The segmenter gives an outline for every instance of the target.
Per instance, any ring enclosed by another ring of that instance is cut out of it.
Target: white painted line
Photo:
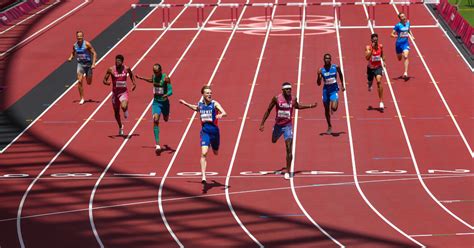
[[[433,201],[447,213],[464,225],[471,229],[474,229],[474,226],[471,225],[451,211],[442,204],[439,201],[432,193],[425,183],[420,175],[418,164],[414,154],[408,134],[403,120],[401,117],[402,115],[397,103],[395,102],[394,105],[397,111],[397,116],[399,116],[400,123],[405,137],[406,141],[416,172],[418,175],[419,181],[422,186],[425,190],[427,194],[431,197]],[[453,116],[444,98],[438,88],[437,84],[433,84],[436,88],[442,99],[449,113],[459,132],[462,136],[470,152],[471,157],[474,157],[469,145],[465,139],[463,134]],[[429,74],[432,82],[436,82],[433,77],[424,60],[415,42],[412,40],[416,50],[417,50],[419,55]],[[392,85],[389,80],[388,72],[389,71],[385,70],[385,74],[392,97],[396,101],[396,99]],[[397,7],[393,6],[397,14],[399,13]]]
[[[160,183],[158,194],[158,206],[161,217],[168,231],[172,236],[175,241],[180,247],[184,247],[183,245],[173,231],[166,218],[164,211],[163,204],[162,205],[163,200],[162,198],[165,181],[172,167],[188,133],[193,122],[197,112],[194,112],[190,119],[181,139],[166,170]],[[203,30],[203,29],[210,19],[218,7],[216,5],[209,14],[208,16],[201,26],[199,30],[193,39],[194,40],[190,43],[194,43],[194,41]],[[214,75],[216,72],[224,55],[224,53],[222,53],[218,63],[216,66],[213,74],[207,85],[210,85]],[[217,2],[220,3],[220,0]]]
[[[386,223],[395,230],[408,239],[417,245],[421,247],[426,247],[416,240],[411,237],[406,233],[389,220],[381,213],[374,207],[365,194],[360,186],[359,180],[357,174],[357,168],[355,156],[352,132],[348,102],[347,91],[344,92],[344,97],[347,101],[344,101],[346,112],[346,118],[348,129],[351,158],[352,165],[355,185],[360,195],[369,207]],[[339,28],[336,28],[337,39],[341,70],[344,74],[343,56],[341,46],[340,36],[339,32]],[[364,4],[364,11],[366,15],[367,20],[370,19],[367,10],[367,8]],[[372,26],[369,27],[373,34]],[[369,25],[372,23],[369,20]],[[385,73],[386,76],[389,73]]]
[[[272,26],[273,20],[277,6],[275,6],[272,10],[271,16],[267,28],[264,40],[260,54],[258,62],[254,76],[249,94],[247,100],[246,106],[239,130],[239,131],[232,155],[231,160],[229,165],[225,182],[225,185],[230,185],[230,180],[238,149],[247,118],[250,105],[253,95],[256,83],[263,59],[267,43]],[[231,202],[230,196],[229,187],[225,187],[225,193],[228,207],[231,211],[234,218],[239,224],[242,228],[253,241],[260,247],[264,247],[249,231],[244,225],[236,213]],[[275,4],[277,4],[279,0],[275,0]]]
[[[28,219],[51,216],[73,213],[89,211],[89,208],[84,208],[82,209],[70,210],[66,211],[52,212],[47,213],[24,216],[21,217],[21,219]],[[111,209],[121,207],[134,206],[146,204],[157,203],[157,200],[151,200],[149,201],[143,201],[135,202],[94,207],[93,210]],[[345,186],[349,186],[354,185],[354,181],[348,182],[334,183],[320,184],[311,184],[307,185],[295,186],[297,189],[319,187]],[[221,196],[226,193],[216,193],[214,194],[200,195],[174,198],[164,199],[163,202],[174,201],[180,201],[201,198],[209,198],[217,196]],[[233,195],[255,193],[272,191],[287,190],[292,187],[279,187],[277,188],[269,188],[252,190],[238,191],[232,192],[229,194]],[[368,181],[360,181],[361,184],[380,183],[399,181],[404,181],[417,180],[417,178],[401,178],[397,179],[372,180]],[[432,177],[429,179],[438,179],[453,178],[466,177],[464,176],[453,176],[452,175],[448,176]],[[18,218],[9,218],[5,219],[0,219],[0,223],[3,222],[15,221]],[[282,177],[278,176],[280,178]]]
[[[83,0],[85,1],[70,11],[60,17],[54,21],[50,23],[41,29],[31,35],[25,39],[13,46],[4,52],[0,53],[0,58],[8,54],[19,46],[20,46],[28,41],[34,37],[50,27],[63,19],[69,15],[73,13],[78,9],[89,2],[89,0]]]
[[[459,236],[474,235],[474,233],[448,233],[446,234],[425,234],[409,235],[412,237],[433,237],[450,236]]]
[[[109,93],[106,97],[101,103],[94,111],[85,121],[73,135],[61,149],[43,169],[30,184],[27,189],[23,195],[21,200],[19,206],[17,214],[17,221],[16,225],[18,238],[22,248],[25,246],[22,233],[21,224],[21,216],[24,204],[29,193],[34,185],[52,164],[75,138],[92,118],[101,108],[108,100],[111,97],[112,93]],[[130,34],[132,30],[131,30],[113,47],[109,50],[110,51],[101,58],[103,58],[115,47],[122,41]],[[151,14],[156,10],[154,9],[141,21],[143,21]],[[38,117],[35,121],[39,119]]]
[[[436,89],[446,109],[461,137],[469,152],[471,156],[471,158],[474,158],[474,153],[463,132],[457,122],[447,102],[438,86],[439,85],[435,83],[433,84],[432,84]],[[418,54],[431,80],[431,82],[439,82],[434,79],[434,78],[420,50],[415,41],[415,39],[414,41],[410,35],[410,38]],[[392,5],[397,14],[399,13],[399,12],[396,6]],[[474,229],[473,225],[469,225],[470,229]]]
[[[95,194],[100,183],[118,156],[132,136],[136,129],[139,125],[145,116],[148,112],[153,102],[153,100],[149,102],[149,103],[127,136],[127,138],[123,141],[121,145],[112,158],[109,162],[105,169],[101,174],[94,187],[90,196],[89,203],[89,218],[92,230],[97,241],[101,248],[106,247],[104,246],[96,228],[93,215],[93,202]],[[169,76],[173,75],[173,74],[178,67],[185,56],[194,43],[198,36],[200,32],[198,32],[194,37],[180,57],[170,72]],[[142,56],[137,62],[132,69],[132,70],[136,68],[158,42],[166,34],[169,29],[166,29],[155,41],[150,47]],[[188,8],[185,6],[169,25],[170,28]],[[175,237],[171,230],[171,236]],[[158,4],[155,8],[159,6]],[[178,242],[180,244],[178,239],[177,243]],[[192,0],[190,0],[191,4]]]
[[[333,242],[340,247],[346,247],[332,236],[317,223],[307,211],[304,207],[300,200],[296,192],[294,181],[294,177],[290,177],[290,182],[291,190],[293,197],[297,204],[300,209],[306,217],[316,228]],[[304,21],[301,24],[301,34],[300,45],[298,66],[297,85],[297,90],[296,97],[299,101],[300,99],[302,69],[304,44],[305,30],[305,25]],[[290,170],[293,175],[295,170],[296,148],[298,121],[299,111],[297,108],[295,111],[294,126],[294,131],[292,147],[293,160],[291,162],[291,166]],[[306,20],[306,8],[303,8],[302,19],[303,20]],[[337,21],[337,17],[336,16],[335,26]],[[306,0],[304,0],[304,4],[306,5]]]
[[[0,154],[4,153],[9,147],[13,144],[28,130],[51,108],[60,100],[77,84],[77,80],[68,88],[51,104],[39,115],[19,134],[6,146],[1,150],[0,149]],[[132,29],[123,37],[111,48],[96,62],[96,66],[97,65],[102,61],[120,44],[133,32],[133,29]],[[155,8],[149,12],[140,22],[141,23],[157,9]],[[107,100],[109,98],[107,98],[103,100]]]
[[[8,28],[0,32],[0,35],[2,35],[7,32],[22,24],[32,18],[54,6],[61,2],[60,0],[56,0],[53,4],[50,5],[28,17],[19,22]]]

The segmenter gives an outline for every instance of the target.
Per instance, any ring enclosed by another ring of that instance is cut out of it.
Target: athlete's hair
[[[398,17],[399,19],[402,14],[405,15],[405,13],[404,12],[400,12],[398,15]]]
[[[327,56],[329,56],[331,59],[332,57],[329,53],[325,53],[327,54],[324,54],[323,59]]]
[[[152,66],[157,67],[158,67],[159,70],[163,69],[162,68],[160,64],[156,63]]]
[[[76,35],[79,35],[77,34],[82,33],[84,35],[83,31],[79,31],[81,30],[77,31],[76,30]]]
[[[371,38],[372,40],[375,36],[376,37],[378,38],[378,34],[377,33],[373,33],[372,35],[371,33]]]
[[[120,59],[123,63],[124,59],[124,56],[120,54],[116,55],[115,59]]]
[[[206,85],[202,87],[201,90],[201,94],[204,94],[204,91],[207,89],[211,90],[211,86]]]

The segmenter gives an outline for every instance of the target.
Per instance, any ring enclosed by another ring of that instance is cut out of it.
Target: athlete
[[[410,35],[413,40],[415,40],[414,36],[410,29],[410,23],[407,19],[405,14],[401,12],[398,15],[400,22],[395,25],[391,33],[391,37],[396,38],[395,48],[398,60],[401,61],[403,56],[404,62],[404,67],[405,71],[402,77],[405,81],[409,79],[408,74],[408,67],[409,61],[408,59],[410,47],[409,42]]]
[[[218,102],[212,99],[212,91],[210,86],[203,86],[201,90],[202,98],[197,105],[192,105],[181,99],[180,98],[180,103],[195,111],[199,113],[202,126],[200,134],[201,140],[201,156],[200,160],[202,176],[201,184],[206,184],[206,178],[207,156],[210,145],[214,154],[218,156],[218,152],[220,143],[220,133],[218,125],[218,119],[222,118],[227,116],[226,112]]]
[[[85,75],[87,83],[89,85],[93,84],[92,83],[93,68],[95,68],[97,59],[97,54],[95,50],[92,46],[88,41],[84,40],[84,35],[82,31],[76,31],[76,37],[77,41],[74,45],[71,53],[68,59],[69,63],[76,55],[78,64],[77,65],[77,77],[78,87],[80,98],[79,104],[84,104],[84,91],[82,82]]]
[[[286,147],[286,171],[284,175],[284,179],[288,179],[294,176],[290,169],[293,156],[292,155],[293,128],[292,123],[293,113],[293,109],[300,109],[313,108],[317,106],[317,103],[312,104],[308,105],[303,105],[298,102],[296,97],[293,97],[291,93],[291,83],[287,82],[282,84],[282,93],[278,95],[273,97],[263,117],[259,130],[262,132],[264,131],[264,124],[273,108],[275,107],[276,111],[276,116],[272,134],[272,143],[276,143],[283,134],[284,138]]]
[[[169,97],[173,94],[172,87],[170,79],[166,74],[162,72],[162,68],[160,64],[153,64],[153,74],[150,78],[146,78],[136,75],[136,78],[140,79],[153,84],[153,90],[154,96],[152,106],[153,125],[153,129],[155,140],[155,152],[158,156],[161,151],[159,134],[160,136],[160,128],[159,124],[160,116],[162,115],[165,122],[169,120],[170,108]]]
[[[323,58],[324,60],[324,66],[318,70],[317,83],[319,87],[322,80],[324,83],[322,97],[323,102],[325,110],[325,115],[328,125],[327,134],[332,134],[332,127],[330,117],[338,108],[338,94],[339,88],[337,82],[337,75],[338,73],[341,83],[341,87],[342,91],[345,91],[343,75],[339,66],[331,63],[331,54],[325,54]]]
[[[383,65],[382,61],[385,61],[382,44],[378,43],[378,34],[375,33],[371,35],[371,44],[366,46],[365,57],[368,62],[367,71],[368,87],[368,91],[371,91],[374,78],[375,77],[377,84],[379,100],[380,100],[379,107],[382,112],[384,110],[383,97],[383,86],[381,82],[383,73]]]
[[[124,60],[123,55],[117,55],[115,58],[115,66],[108,68],[103,80],[103,84],[107,85],[111,84],[108,79],[111,77],[112,85],[112,103],[114,111],[115,118],[119,127],[119,135],[122,136],[124,135],[124,127],[121,121],[120,110],[121,108],[124,113],[124,118],[127,119],[128,117],[128,96],[127,79],[127,75],[129,76],[133,84],[132,91],[134,91],[136,87],[135,79],[132,71],[129,67],[123,64]]]

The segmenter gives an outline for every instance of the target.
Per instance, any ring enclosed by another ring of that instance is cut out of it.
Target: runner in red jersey
[[[366,46],[365,57],[368,62],[367,71],[368,86],[368,90],[371,92],[374,76],[377,82],[379,100],[380,100],[379,106],[379,110],[383,112],[384,111],[383,94],[383,86],[381,82],[383,73],[383,63],[384,59],[383,48],[382,44],[378,44],[378,35],[375,33],[371,35],[371,44]]]
[[[112,102],[116,121],[119,127],[119,134],[121,137],[124,133],[123,129],[124,127],[121,121],[120,112],[120,107],[123,111],[125,120],[128,118],[128,96],[127,79],[127,75],[129,76],[133,84],[132,91],[134,91],[136,86],[135,79],[131,70],[131,69],[123,64],[124,58],[121,54],[116,56],[115,66],[110,67],[107,71],[104,78],[103,82],[106,86],[111,84],[108,80],[110,76],[112,80]]]
[[[265,113],[259,129],[263,132],[264,130],[264,124],[274,106],[276,110],[275,124],[273,128],[272,137],[272,143],[276,143],[283,134],[284,138],[286,147],[286,168],[287,172],[283,175],[286,180],[294,176],[290,171],[292,156],[293,126],[292,127],[293,112],[294,108],[299,109],[313,108],[317,106],[317,103],[306,105],[300,104],[297,99],[298,98],[292,96],[291,91],[291,85],[288,81],[282,84],[282,93],[278,95],[273,97],[266,112]]]

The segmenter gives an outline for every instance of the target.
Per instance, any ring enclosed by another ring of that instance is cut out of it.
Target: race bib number
[[[164,88],[162,87],[154,87],[154,94],[161,95],[165,94],[164,93]]]
[[[372,61],[375,62],[381,61],[381,56],[372,56]]]
[[[400,37],[405,38],[409,37],[409,32],[405,31],[400,33]]]
[[[214,121],[212,119],[212,113],[201,113],[201,121],[204,122],[210,122]]]
[[[116,87],[119,88],[126,88],[127,87],[126,82],[127,81],[117,81],[116,83]]]
[[[336,83],[336,78],[334,77],[330,77],[332,78],[329,78],[325,80],[325,84],[327,84],[327,85]]]
[[[277,115],[280,118],[290,119],[291,115],[290,111],[288,110],[278,110]]]

